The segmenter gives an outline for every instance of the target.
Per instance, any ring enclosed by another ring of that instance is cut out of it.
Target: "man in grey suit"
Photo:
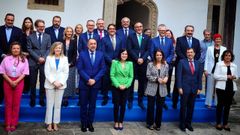
[[[32,107],[36,106],[35,105],[36,95],[36,87],[38,72],[39,70],[40,76],[40,87],[39,94],[40,98],[39,103],[41,106],[45,106],[44,98],[45,94],[44,85],[45,78],[44,71],[44,66],[46,58],[47,54],[48,56],[49,49],[51,45],[51,39],[49,35],[45,33],[44,32],[45,26],[45,22],[42,20],[39,19],[35,21],[35,24],[34,24],[37,31],[32,34],[28,37],[27,38],[27,48],[29,52],[30,58],[29,57],[30,75],[30,85],[31,93],[30,98],[31,96],[30,105]]]

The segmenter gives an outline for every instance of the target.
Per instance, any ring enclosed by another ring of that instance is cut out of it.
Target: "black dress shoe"
[[[90,132],[94,132],[94,128],[92,124],[90,124],[89,123],[88,128]]]
[[[104,99],[101,104],[103,106],[105,106],[108,102],[108,100],[106,99]]]
[[[166,103],[164,103],[163,108],[166,110],[168,110],[168,107]]]
[[[84,125],[81,126],[81,131],[84,132],[88,131],[87,130],[87,127]]]
[[[33,107],[35,107],[35,100],[31,100],[30,102],[30,106]]]
[[[216,124],[216,129],[220,131],[224,128],[219,124],[217,126]]]
[[[223,129],[230,132],[230,130],[231,132],[230,127],[223,127]]]
[[[133,103],[132,102],[128,102],[128,109],[132,109],[133,105]]]
[[[143,103],[141,102],[139,102],[138,105],[142,110],[145,110],[146,109]]]
[[[186,128],[190,131],[194,131],[193,127],[191,125],[187,125]]]
[[[154,128],[153,125],[148,125],[147,128],[151,130],[155,129]]]
[[[44,107],[46,105],[44,101],[45,100],[40,100],[39,102],[40,106]]]
[[[157,131],[160,131],[160,126],[156,126],[153,128]]]
[[[184,132],[186,132],[186,129],[182,127],[180,127],[180,130]]]

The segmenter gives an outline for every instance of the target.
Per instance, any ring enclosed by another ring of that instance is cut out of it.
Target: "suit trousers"
[[[45,123],[48,124],[54,123],[58,124],[60,122],[61,106],[63,96],[64,92],[64,90],[62,89],[46,89],[46,102],[47,100],[46,108]]]
[[[16,126],[18,123],[20,107],[21,99],[22,94],[24,85],[24,80],[21,80],[15,88],[12,88],[9,83],[5,80],[3,80],[3,85],[5,96],[4,94],[5,108],[5,125],[10,126]],[[18,78],[14,78],[10,77],[11,80],[15,80]]]
[[[217,104],[217,95],[215,89],[215,81],[213,75],[214,74],[208,74],[207,79],[207,90],[206,94],[205,105],[212,106],[212,100],[214,100],[214,105],[216,106]],[[214,95],[214,99],[213,98]]]
[[[112,101],[114,105],[114,122],[118,122],[122,123],[124,119],[126,107],[126,103],[128,95],[129,89],[121,90],[118,88],[113,87],[115,88],[112,91],[112,96],[113,100],[112,98],[113,101]],[[119,111],[120,109],[120,113],[119,115]]]
[[[44,100],[45,92],[44,84],[45,80],[44,69],[44,65],[37,65],[35,66],[30,66],[30,86],[31,92],[30,96],[31,100],[35,100],[36,98],[36,88],[38,73],[39,71],[40,75],[39,77],[40,83],[40,88],[39,92],[40,100]]]
[[[88,124],[92,124],[94,120],[96,104],[96,100],[98,92],[98,89],[93,88],[89,86],[89,88],[87,89],[80,89],[80,116],[82,125],[87,126]]]
[[[143,100],[144,94],[146,87],[147,81],[146,74],[147,66],[147,62],[145,62],[141,65],[136,64],[138,63],[134,63],[134,78],[130,87],[129,97],[128,98],[128,102],[133,102],[134,92],[134,85],[135,79],[138,79],[138,103],[142,102]]]
[[[216,110],[216,124],[221,124],[222,119],[222,115],[223,117],[223,125],[227,125],[228,124],[228,120],[230,108],[232,103],[233,95],[234,97],[235,92],[233,91],[226,90],[216,89],[216,91],[218,98],[218,102]],[[223,115],[222,114],[223,111]]]
[[[161,126],[162,116],[162,109],[165,102],[165,97],[160,97],[159,92],[158,90],[155,96],[149,96],[148,94],[147,100],[148,98],[147,109],[147,125],[153,125],[154,121],[154,112],[155,114],[155,123],[157,127],[160,127]],[[156,103],[156,111],[154,111],[155,105]]]
[[[110,74],[110,66],[106,66],[106,71],[103,77],[102,91],[103,99],[104,100],[108,100],[109,96],[108,98],[108,91],[112,89],[111,85]]]
[[[183,91],[183,95],[181,95],[180,104],[181,104],[180,109],[180,128],[185,128],[187,126],[191,125],[193,114],[195,104],[196,94],[192,93],[184,93],[184,89]]]

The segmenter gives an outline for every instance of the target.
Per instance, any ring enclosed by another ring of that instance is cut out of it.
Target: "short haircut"
[[[107,30],[109,30],[109,27],[112,26],[116,29],[116,25],[114,24],[110,24],[107,26]]]
[[[235,57],[232,51],[230,50],[225,50],[222,55],[221,58],[222,62],[224,59],[226,54],[230,54],[231,56],[231,60],[229,61],[233,62],[235,58]]]
[[[38,27],[38,24],[41,22],[45,24],[44,20],[40,19],[37,19],[34,24],[35,27]]]
[[[54,16],[52,20],[56,19],[54,18],[59,18],[61,21],[61,17],[59,16]]]
[[[185,32],[188,27],[189,27],[193,28],[194,31],[194,27],[193,25],[186,25],[185,28]]]
[[[12,13],[8,13],[5,15],[5,19],[8,17],[6,16],[11,16],[15,17],[16,16]]]

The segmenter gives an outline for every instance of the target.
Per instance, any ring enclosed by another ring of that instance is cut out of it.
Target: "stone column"
[[[104,6],[103,10],[104,8],[103,14],[103,18],[105,22],[105,26],[106,28],[108,24],[113,23],[115,24],[116,20],[117,6],[117,0],[104,0]]]

